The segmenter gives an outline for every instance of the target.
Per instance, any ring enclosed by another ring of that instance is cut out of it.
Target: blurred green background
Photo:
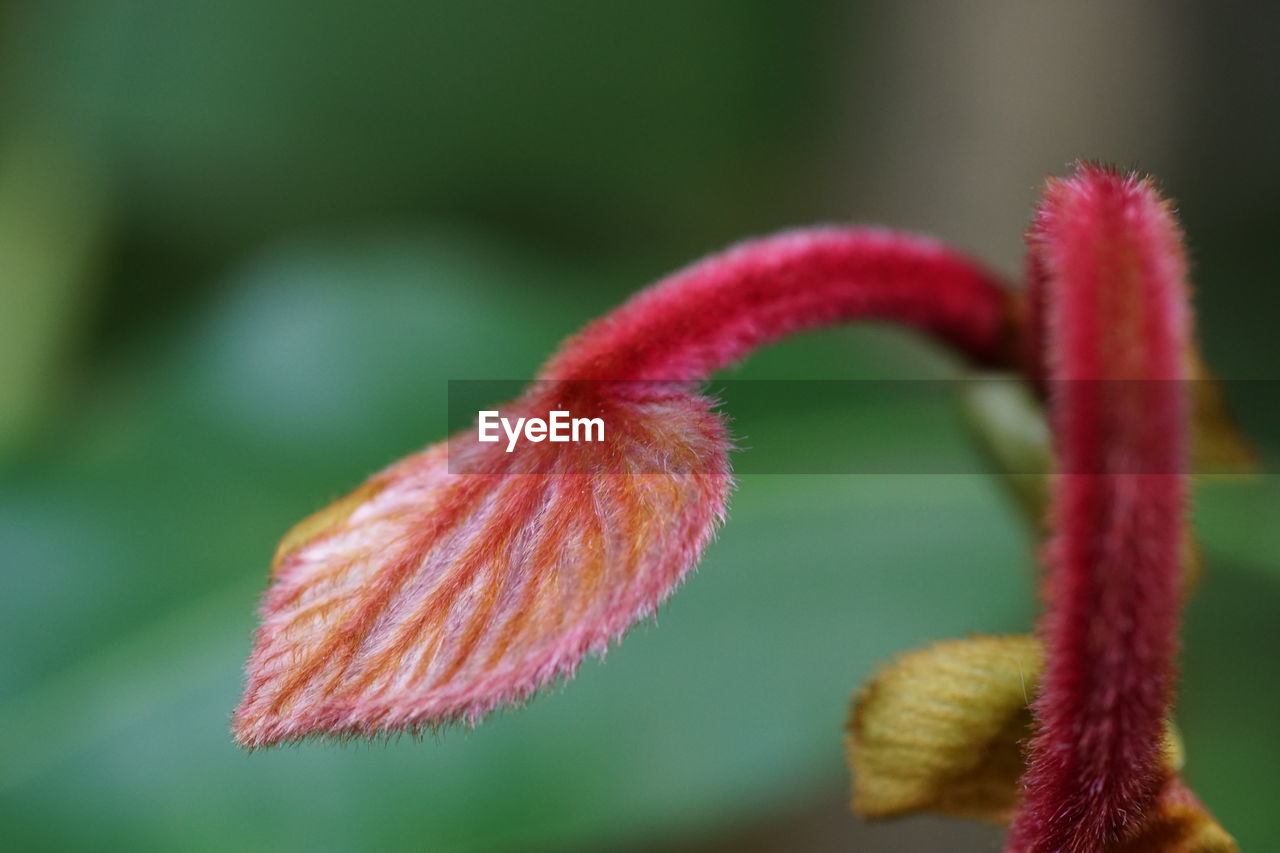
[[[1274,55],[1280,6],[1145,2],[587,2],[319,2],[315,0],[0,0],[0,840],[10,850],[670,850],[998,850],[997,831],[927,818],[868,828],[847,813],[840,729],[850,692],[879,660],[929,639],[1027,627],[1035,615],[1034,545],[997,483],[979,476],[750,476],[740,483],[729,522],[697,572],[658,617],[566,687],[475,729],[421,742],[290,748],[245,756],[226,733],[273,544],[287,527],[382,465],[443,435],[447,380],[526,378],[561,337],[656,277],[740,237],[816,221],[869,221],[935,232],[1017,275],[1022,231],[1042,177],[1083,155],[1154,171],[1179,203],[1195,261],[1201,335],[1211,365],[1230,379],[1275,379],[1275,232],[1280,223],[1280,69]],[[1271,678],[1280,631],[1280,489],[1273,475],[1247,484],[1204,483],[1196,499],[1209,573],[1188,614],[1181,713],[1192,783],[1248,850],[1268,849],[1278,784],[1280,686]],[[730,375],[740,378],[947,377],[955,367],[915,340],[870,328],[831,331],[773,347]],[[876,419],[893,439],[925,449],[957,438],[955,427],[902,412]],[[1262,384],[1231,401],[1245,421],[1275,403]],[[744,438],[788,413],[753,412],[734,426]],[[838,417],[812,440],[840,441]]]

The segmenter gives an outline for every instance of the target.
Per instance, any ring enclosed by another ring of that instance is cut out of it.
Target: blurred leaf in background
[[[64,385],[66,363],[93,301],[92,287],[104,218],[102,188],[87,159],[64,140],[36,126],[20,126],[0,139],[0,283],[0,393],[0,460],[52,410],[51,390]]]

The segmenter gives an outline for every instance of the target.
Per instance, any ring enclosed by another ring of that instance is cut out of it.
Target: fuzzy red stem
[[[966,257],[924,238],[869,228],[827,228],[796,231],[745,243],[700,262],[667,278],[569,340],[543,370],[540,378],[588,380],[698,380],[738,360],[756,348],[796,331],[857,319],[893,321],[929,333],[980,364],[1006,363],[1013,355],[1006,343],[1009,313],[1006,293],[996,278]]]
[[[1186,366],[1189,326],[1181,236],[1169,208],[1147,181],[1086,165],[1070,180],[1051,183],[1030,236],[1034,270],[1032,307],[1042,315],[1032,335],[1043,341],[1051,420],[1059,471],[1054,480],[1047,588],[1048,611],[1042,627],[1048,654],[1046,676],[1035,710],[1039,726],[1024,783],[1025,802],[1011,833],[1009,849],[1021,853],[1068,853],[1108,850],[1141,822],[1160,790],[1162,733],[1172,697],[1179,603],[1179,552],[1185,512]]]

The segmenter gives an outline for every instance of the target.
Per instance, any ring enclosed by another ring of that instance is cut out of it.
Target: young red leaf
[[[457,720],[474,722],[498,706],[520,701],[543,685],[570,675],[588,652],[601,653],[635,621],[651,613],[693,565],[723,514],[730,483],[725,427],[708,400],[691,391],[692,384],[773,339],[813,326],[861,318],[892,320],[932,334],[978,363],[999,363],[1008,355],[1008,300],[995,279],[961,256],[920,238],[862,229],[819,229],[750,242],[679,272],[570,339],[526,394],[503,411],[507,417],[545,417],[551,408],[604,419],[606,442],[529,444],[514,453],[465,433],[388,468],[349,497],[302,523],[281,545],[234,727],[238,741],[252,748],[318,734],[340,736],[421,730]]]
[[[518,702],[539,687],[571,674],[588,651],[601,652],[636,620],[650,614],[696,560],[722,514],[730,482],[723,425],[702,397],[670,392],[660,397],[614,397],[592,408],[620,430],[608,444],[532,444],[511,455],[500,445],[478,445],[461,436],[403,460],[370,480],[351,509],[281,555],[266,602],[243,703],[236,714],[235,735],[243,745],[260,746],[313,734],[362,735],[388,730],[415,731],[458,719],[474,722],[501,704]],[[527,398],[509,410],[547,414],[547,401]]]

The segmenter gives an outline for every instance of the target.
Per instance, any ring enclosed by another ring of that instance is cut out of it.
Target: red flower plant
[[[573,672],[588,652],[603,653],[631,624],[653,612],[694,564],[724,513],[731,482],[726,427],[696,384],[762,345],[807,328],[860,319],[896,322],[932,335],[975,365],[1024,368],[1046,393],[1057,471],[1052,482],[1044,673],[1022,798],[1011,781],[1022,768],[1021,737],[1009,736],[1008,783],[979,785],[987,801],[963,813],[1003,816],[1022,799],[1011,834],[1011,851],[1116,850],[1162,831],[1169,844],[1124,849],[1231,849],[1185,846],[1210,821],[1169,768],[1165,721],[1171,703],[1184,520],[1190,328],[1180,236],[1171,212],[1147,181],[1090,165],[1049,188],[1032,230],[1029,308],[977,264],[931,240],[862,228],[801,230],[740,245],[667,278],[569,340],[503,415],[532,418],[561,407],[602,417],[612,430],[608,443],[540,443],[511,454],[466,432],[395,464],[286,535],[277,553],[234,732],[240,744],[256,748],[315,735],[354,736],[472,722]],[[1026,721],[1022,700],[993,723],[992,713],[1013,701],[995,638],[946,671],[965,683],[949,696],[970,695],[951,729],[965,756],[985,756],[1005,717]],[[913,696],[928,698],[932,660],[922,658],[901,690],[889,683],[855,717],[854,767],[865,745],[900,732]],[[910,774],[889,761],[864,781]],[[1027,655],[1040,647],[1028,637],[1017,646]]]

